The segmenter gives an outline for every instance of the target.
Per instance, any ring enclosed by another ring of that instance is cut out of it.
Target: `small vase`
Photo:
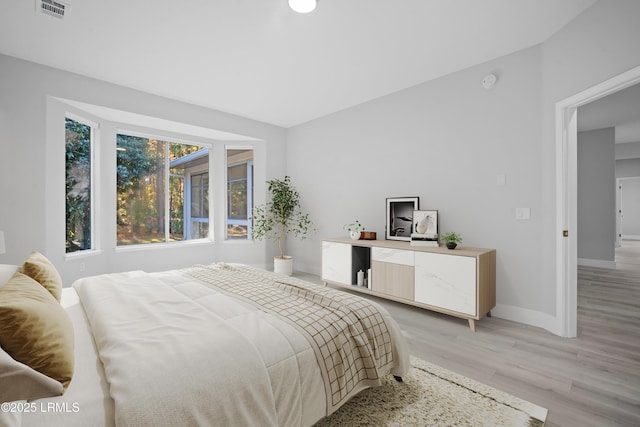
[[[453,242],[450,242],[446,243],[447,248],[451,250],[455,249],[457,245],[457,243]]]
[[[353,240],[359,240],[361,236],[361,232],[359,231],[350,231],[350,238]]]

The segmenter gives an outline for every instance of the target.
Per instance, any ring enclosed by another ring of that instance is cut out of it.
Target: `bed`
[[[361,390],[379,384],[383,375],[404,376],[409,368],[407,344],[399,328],[383,307],[353,294],[239,264],[215,263],[159,273],[132,272],[108,274],[81,279],[60,292],[60,304],[73,326],[73,372],[62,395],[4,402],[0,414],[0,426],[164,426],[187,425],[263,426],[310,426],[336,410]],[[64,377],[55,384],[65,383]]]

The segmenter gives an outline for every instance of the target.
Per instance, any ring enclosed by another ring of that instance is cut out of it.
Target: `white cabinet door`
[[[415,301],[434,306],[470,315],[476,317],[476,257],[471,257],[421,252],[415,252]]]
[[[351,245],[342,243],[329,242],[323,241],[322,246],[322,279],[343,284],[351,285]]]

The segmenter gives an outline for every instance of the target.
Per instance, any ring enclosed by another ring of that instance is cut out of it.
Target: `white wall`
[[[41,251],[55,263],[67,286],[77,277],[111,271],[138,269],[153,271],[218,260],[241,261],[258,265],[272,264],[273,245],[262,242],[230,242],[218,241],[200,245],[176,246],[170,245],[162,249],[116,253],[114,245],[104,245],[102,253],[88,257],[66,260],[64,253],[64,189],[59,198],[55,196],[64,185],[64,159],[63,142],[51,138],[46,123],[53,96],[246,136],[264,141],[262,155],[267,167],[263,169],[256,181],[256,203],[264,200],[264,179],[283,175],[285,167],[285,131],[281,128],[236,116],[159,97],[6,56],[0,55],[0,199],[0,229],[5,231],[7,253],[0,256],[0,263],[20,263],[31,250]],[[104,211],[102,221],[115,221],[115,212]],[[85,270],[79,271],[82,262]]]
[[[310,242],[290,242],[291,251],[300,262],[297,266],[316,273],[320,271],[320,242],[321,238],[344,234],[342,225],[358,217],[369,229],[383,233],[384,197],[420,195],[422,208],[440,210],[441,231],[455,230],[463,233],[465,245],[497,248],[497,305],[493,315],[544,327],[559,333],[562,322],[556,315],[556,247],[555,168],[556,164],[555,103],[640,64],[640,28],[637,24],[640,2],[632,0],[601,0],[541,45],[402,91],[290,129],[288,133],[288,172],[299,183],[304,199],[318,223],[318,235]],[[480,86],[482,77],[491,71],[498,75],[498,83],[490,92]],[[516,221],[514,213],[516,207],[531,207],[531,221]],[[496,186],[496,176],[506,173],[506,186]]]
[[[640,142],[633,142],[631,143],[626,143],[616,144],[615,153],[616,151],[616,160],[631,159],[640,159]]]
[[[578,161],[577,175],[578,191],[577,197],[578,209],[577,221],[578,233],[577,242],[578,264],[599,267],[615,268],[616,211],[615,187],[616,183],[615,170],[615,129],[612,127],[578,133],[577,155]]]
[[[640,177],[640,158],[633,159],[628,159],[616,160],[616,177],[620,178],[625,177]]]
[[[420,209],[438,209],[441,232],[456,231],[463,235],[463,245],[497,249],[497,291],[502,303],[528,307],[541,311],[553,309],[537,292],[543,255],[539,249],[542,220],[540,140],[542,136],[540,47],[536,47],[390,95],[291,129],[288,135],[288,173],[299,182],[308,207],[318,224],[318,233],[313,241],[296,245],[294,251],[297,260],[313,272],[319,272],[321,238],[345,234],[341,226],[357,218],[369,229],[384,239],[385,197],[420,196]],[[485,90],[480,82],[489,71],[499,76],[494,89]],[[516,207],[531,207],[530,221],[515,220]],[[498,186],[498,175],[506,175],[506,185]]]
[[[615,153],[616,151],[616,160],[625,159],[629,159],[640,158],[640,142],[634,142],[632,143],[626,143],[616,144]]]

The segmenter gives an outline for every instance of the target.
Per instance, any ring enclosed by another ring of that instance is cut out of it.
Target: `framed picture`
[[[438,210],[415,210],[412,215],[413,221],[413,228],[411,237],[414,239],[423,240],[437,240],[439,231],[438,224]]]
[[[410,241],[413,227],[413,212],[419,209],[419,197],[400,197],[398,198],[386,198],[386,234],[385,238],[389,240],[399,240]]]

